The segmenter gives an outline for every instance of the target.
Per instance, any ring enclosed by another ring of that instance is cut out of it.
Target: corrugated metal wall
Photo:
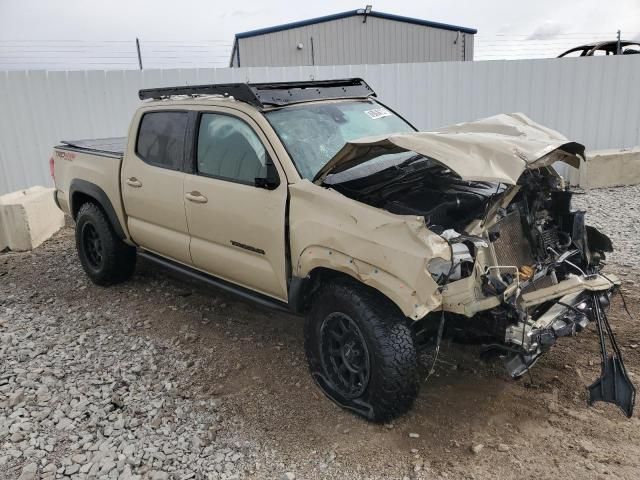
[[[362,16],[353,16],[286,30],[238,39],[240,62],[241,67],[379,64],[442,61],[473,60],[473,35],[465,33],[373,17],[367,17],[367,22],[363,23]],[[233,66],[237,66],[237,56],[233,57]],[[298,44],[303,44],[302,50],[297,48]],[[311,44],[313,38],[313,55]]]
[[[640,144],[640,56],[626,56],[532,60],[310,67],[125,71],[30,72],[26,71],[0,72],[0,194],[37,184],[50,185],[47,163],[52,146],[63,139],[91,138],[126,135],[130,117],[138,105],[137,90],[146,87],[206,83],[324,79],[358,76],[365,78],[378,93],[381,100],[402,114],[421,129],[429,129],[453,123],[471,120],[503,112],[519,111],[592,149],[628,147]]]

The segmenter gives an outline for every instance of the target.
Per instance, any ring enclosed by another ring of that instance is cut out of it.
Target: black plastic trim
[[[290,310],[295,313],[301,314],[304,310],[304,293],[306,285],[308,278],[303,278],[295,276],[291,276],[289,284],[288,301],[288,305]]]
[[[279,301],[264,295],[239,286],[227,281],[205,273],[191,267],[181,264],[147,251],[141,249],[139,256],[175,272],[196,280],[201,281],[222,290],[233,294],[243,299],[274,310],[290,313],[292,313],[287,303]]]
[[[183,172],[189,174],[196,174],[197,139],[199,126],[199,111],[188,111],[188,119],[185,138],[183,162]]]
[[[230,240],[231,245],[240,248],[262,255],[265,255],[266,253],[264,250],[253,246],[241,243],[234,240]]]
[[[107,194],[98,186],[85,180],[79,179],[74,179],[71,183],[69,193],[69,207],[70,211],[75,221],[78,209],[75,204],[74,199],[75,194],[80,193],[84,194],[94,199],[105,212],[115,232],[120,239],[125,239],[126,236],[117,216],[112,204]]]
[[[375,102],[379,104],[388,110],[401,119],[415,131],[418,133],[419,129],[404,117],[395,110],[387,105],[376,98]]]

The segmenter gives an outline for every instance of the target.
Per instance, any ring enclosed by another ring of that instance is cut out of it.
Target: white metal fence
[[[519,111],[592,149],[629,147],[640,144],[640,56],[626,56],[506,61],[448,62],[405,64],[274,68],[81,71],[0,71],[0,194],[37,184],[49,185],[48,160],[53,145],[64,139],[93,138],[126,135],[131,114],[138,105],[137,92],[139,88],[204,83],[253,82],[338,78],[357,76],[365,78],[377,92],[381,100],[397,110],[421,129],[429,129],[457,122],[472,120],[498,113]]]

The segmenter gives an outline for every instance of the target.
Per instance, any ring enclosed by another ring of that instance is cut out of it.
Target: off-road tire
[[[102,286],[107,286],[123,282],[129,279],[134,272],[136,261],[136,249],[126,244],[118,237],[103,210],[96,203],[87,202],[81,206],[76,219],[76,226],[75,230],[76,246],[80,260],[84,270],[93,283]],[[100,252],[98,255],[92,245],[99,245]],[[90,236],[96,240],[91,242]]]
[[[317,380],[319,375],[329,378],[327,363],[323,358],[322,326],[326,319],[339,314],[346,315],[355,323],[366,344],[370,366],[366,388],[358,397],[352,399],[370,406],[369,414],[355,411],[376,423],[388,422],[410,410],[419,391],[419,382],[417,366],[417,356],[412,333],[406,319],[394,304],[373,289],[348,279],[340,279],[322,286],[313,298],[311,307],[305,320],[304,330],[305,350],[311,373]],[[321,389],[335,401],[335,397],[322,383],[317,381]],[[329,382],[330,387],[336,385]]]

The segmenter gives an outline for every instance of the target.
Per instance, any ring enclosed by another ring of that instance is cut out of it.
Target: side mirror
[[[280,181],[278,173],[273,162],[269,159],[267,159],[266,168],[266,177],[255,177],[255,186],[258,188],[263,188],[269,190],[274,190],[280,185]]]

